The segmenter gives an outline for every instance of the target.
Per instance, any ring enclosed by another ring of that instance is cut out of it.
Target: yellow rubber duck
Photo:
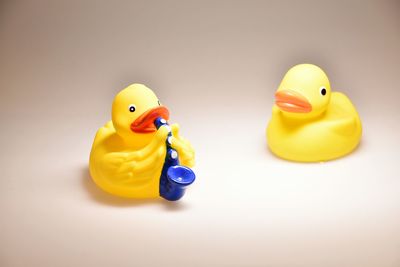
[[[172,148],[176,150],[179,155],[180,164],[189,167],[194,166],[194,150],[190,142],[179,135],[179,127],[176,123],[170,126],[164,125],[157,129],[154,122],[156,118],[162,118],[165,123],[169,118],[169,110],[162,105],[152,90],[141,84],[132,84],[118,93],[115,98],[112,107],[112,121],[107,122],[96,134],[92,147],[89,163],[90,174],[95,183],[105,191],[115,195],[132,198],[159,198],[160,177],[167,151],[166,144],[167,137]]]
[[[311,64],[301,64],[293,67],[287,72],[275,94],[275,104],[272,111],[272,116],[266,131],[268,146],[273,153],[282,158],[289,160],[303,162],[317,162],[330,160],[346,155],[355,149],[360,141],[362,133],[361,121],[355,108],[347,96],[339,92],[331,92],[331,87],[327,76],[321,68]]]

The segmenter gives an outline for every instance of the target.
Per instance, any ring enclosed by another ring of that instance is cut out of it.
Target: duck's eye
[[[130,112],[134,112],[136,109],[135,105],[131,104],[130,106],[129,104],[129,110]]]
[[[159,100],[158,99],[158,104],[160,107],[161,104]]]
[[[321,95],[324,95],[322,96],[326,95],[326,88],[325,87],[321,87],[320,90]]]

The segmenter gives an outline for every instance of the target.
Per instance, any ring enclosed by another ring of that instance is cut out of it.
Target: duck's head
[[[143,147],[149,143],[154,136],[157,130],[156,126],[153,124],[156,118],[161,117],[168,121],[169,117],[169,112],[167,108],[161,105],[159,100],[152,90],[141,84],[132,84],[118,93],[115,98],[112,107],[112,121],[117,134],[127,143],[138,148]]]
[[[286,116],[294,118],[312,118],[317,116],[324,112],[329,104],[331,92],[330,84],[327,76],[322,69],[317,66],[310,64],[301,64],[293,67],[287,72],[275,94],[275,104]]]

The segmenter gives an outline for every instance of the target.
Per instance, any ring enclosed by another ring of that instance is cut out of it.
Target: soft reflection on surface
[[[178,201],[173,202],[165,200],[161,198],[155,199],[135,199],[123,198],[109,194],[110,193],[105,192],[98,187],[96,185],[90,176],[89,169],[85,166],[82,170],[82,174],[81,179],[83,188],[86,190],[91,199],[98,203],[103,205],[107,205],[117,207],[131,207],[147,205],[156,205],[161,206],[164,210],[171,211],[178,211],[186,209],[187,205],[185,203]]]
[[[0,6],[0,117],[2,124],[0,132],[0,267],[37,266],[45,267],[94,266],[98,267],[167,266],[392,267],[400,267],[400,181],[399,177],[400,125],[399,85],[400,69],[400,1],[224,1],[61,1],[40,0],[36,1],[1,1]],[[111,103],[117,92],[132,82],[146,83],[171,111],[171,123],[180,123],[182,135],[191,141],[196,150],[196,180],[180,201],[122,199],[105,193],[91,181],[87,168],[89,154],[96,130],[110,119]],[[363,137],[359,148],[346,157],[324,163],[294,163],[277,158],[267,150],[265,131],[271,112],[275,92],[287,70],[293,65],[306,62],[318,65],[327,72],[333,91],[340,91],[349,96],[359,112],[363,125]]]

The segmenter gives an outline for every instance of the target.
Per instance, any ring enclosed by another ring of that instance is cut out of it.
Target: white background
[[[111,1],[5,1],[0,6],[0,116],[1,120],[0,141],[0,266],[308,266],[361,266],[400,267],[400,197],[399,150],[400,4],[394,1],[306,1],[301,3],[296,1],[181,1]],[[171,122],[179,122],[184,136],[196,147],[196,181],[180,202],[126,200],[108,195],[95,186],[88,173],[88,158],[95,131],[109,119],[113,95],[132,82],[146,83],[172,112]],[[363,124],[363,139],[358,149],[347,157],[327,163],[303,164],[288,162],[275,157],[267,149],[264,131],[270,116],[274,92],[285,72],[293,65],[306,62],[317,64],[328,73],[333,90],[342,91],[350,97],[359,111]]]

